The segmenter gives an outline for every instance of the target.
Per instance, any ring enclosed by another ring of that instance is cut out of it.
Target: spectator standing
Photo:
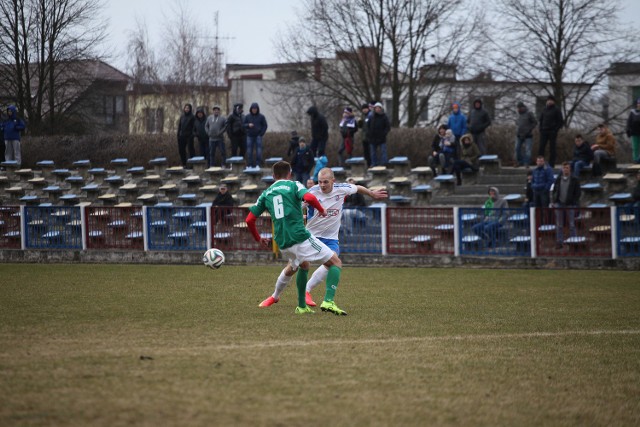
[[[562,112],[555,103],[555,97],[552,95],[548,95],[545,108],[541,112],[539,119],[540,142],[538,155],[544,157],[547,143],[549,144],[549,165],[553,168],[555,164],[556,156],[556,143],[559,130],[563,127],[564,123]]]
[[[603,160],[615,160],[615,152],[616,140],[606,124],[600,124],[597,126],[598,134],[596,137],[595,142],[591,147],[594,156],[593,163],[593,174],[595,177],[602,175],[602,168],[601,164]]]
[[[562,172],[556,180],[553,189],[553,204],[555,208],[556,222],[556,249],[561,249],[563,246],[563,230],[565,221],[569,223],[570,237],[576,237],[575,214],[575,210],[579,205],[581,190],[579,179],[571,175],[571,163],[566,161],[562,165]]]
[[[343,112],[343,116],[339,125],[342,138],[342,143],[338,153],[340,165],[342,165],[344,160],[343,153],[346,152],[347,158],[351,158],[354,145],[354,136],[358,129],[355,117],[351,107],[346,107]]]
[[[371,166],[370,146],[367,137],[367,130],[368,126],[369,114],[371,110],[369,104],[365,103],[361,105],[361,115],[357,122],[359,130],[361,128],[361,139],[363,151],[363,154],[368,168]]]
[[[590,165],[590,164],[593,159],[593,152],[588,144],[586,144],[581,134],[577,134],[575,137],[574,142],[575,143],[571,165],[573,172],[573,176],[579,179],[580,175],[582,169]]]
[[[480,151],[474,142],[473,142],[470,134],[466,134],[461,139],[461,150],[460,159],[453,162],[453,172],[455,173],[457,181],[457,185],[462,185],[461,174],[462,170],[469,168],[476,172],[479,168],[479,163]]]
[[[21,165],[21,135],[20,133],[26,129],[25,122],[17,116],[17,110],[14,105],[10,105],[7,109],[7,115],[1,123],[1,128],[3,132],[4,142],[5,148],[3,153],[6,161],[16,161],[19,169]]]
[[[532,180],[531,185],[533,192],[533,203],[535,208],[548,208],[550,205],[550,190],[554,182],[554,177],[553,170],[545,161],[544,156],[538,155],[536,161],[536,166],[532,173]]]
[[[467,125],[467,119],[465,115],[461,112],[459,103],[453,103],[452,106],[452,112],[449,116],[447,125],[448,129],[451,129],[456,139],[456,147],[459,148],[460,144],[460,138],[468,132]]]
[[[184,105],[183,112],[179,120],[177,130],[178,148],[181,161],[183,167],[187,168],[187,160],[195,155],[194,142],[194,137],[195,117],[192,112],[192,105],[188,103]]]
[[[484,205],[484,216],[482,221],[472,227],[473,232],[482,239],[488,248],[494,247],[496,246],[497,234],[498,229],[504,225],[507,213],[504,209],[508,209],[508,202],[501,196],[497,187],[490,187],[488,192],[489,196]]]
[[[636,163],[640,163],[640,97],[636,101],[636,105],[634,109],[631,110],[627,121],[626,132],[628,137],[631,138],[632,154],[633,158],[631,159]]]
[[[388,117],[384,111],[381,103],[377,102],[374,106],[374,112],[368,123],[368,133],[367,138],[370,144],[371,160],[371,166],[384,166],[387,162],[387,143],[386,139],[391,127]]]
[[[247,134],[246,140],[247,142],[247,159],[248,167],[253,168],[258,168],[262,165],[263,142],[263,137],[266,132],[268,126],[265,116],[260,113],[259,103],[255,102],[251,104],[250,113],[244,116],[244,124]]]
[[[325,155],[326,145],[329,137],[328,130],[328,124],[324,115],[319,112],[316,106],[310,106],[306,113],[310,116],[311,124],[311,143],[310,148],[314,156],[320,157]]]
[[[306,144],[305,138],[301,137],[299,139],[299,146],[291,162],[292,170],[295,176],[295,179],[302,184],[306,184],[310,176],[310,173],[314,166],[314,157],[310,149]]]
[[[299,142],[300,138],[296,130],[291,131],[291,138],[289,142],[289,146],[287,152],[287,158],[291,158],[293,154],[295,154],[297,151],[299,147]]]
[[[227,121],[225,117],[220,114],[221,109],[219,105],[214,105],[211,115],[207,119],[205,126],[205,130],[207,134],[209,142],[209,148],[208,163],[209,167],[214,166],[217,147],[220,149],[221,162],[220,164],[224,169],[226,161],[226,150],[224,136],[227,126]]]
[[[244,126],[243,104],[239,103],[234,104],[232,113],[227,117],[227,126],[226,131],[230,139],[231,147],[231,155],[245,157],[246,151],[246,132]]]
[[[517,105],[518,116],[516,120],[516,133],[515,156],[515,162],[514,166],[523,166],[528,167],[530,166],[533,141],[533,131],[538,123],[534,114],[530,111],[528,109],[523,102],[519,102]]]
[[[204,107],[197,107],[196,112],[194,124],[194,133],[199,142],[199,148],[198,155],[204,157],[208,163],[209,155],[209,136],[205,128],[207,121],[207,117],[205,113]]]
[[[486,139],[485,131],[491,124],[491,119],[487,111],[483,107],[482,99],[474,99],[473,108],[469,113],[468,122],[468,129],[473,137],[473,139],[479,150],[481,155],[487,154]]]

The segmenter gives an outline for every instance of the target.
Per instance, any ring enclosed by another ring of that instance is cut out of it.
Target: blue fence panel
[[[389,254],[454,254],[454,221],[452,208],[420,207],[392,207],[387,209],[387,250]]]
[[[341,253],[382,253],[382,231],[381,208],[377,207],[351,207],[343,209],[339,239]]]
[[[529,211],[522,208],[488,209],[479,208],[458,208],[459,223],[460,255],[510,256],[531,256],[530,225]]]
[[[635,257],[640,256],[640,206],[627,206],[618,208],[616,218],[618,234],[617,238],[618,250],[618,255],[622,257]]]
[[[56,206],[46,207],[38,206],[36,207],[25,207],[25,219],[24,217],[26,247],[30,249],[82,249],[81,208],[77,207]]]
[[[198,227],[199,224],[206,223],[206,208],[202,207],[149,207],[147,210],[147,222],[148,244],[149,250],[182,250],[205,251],[207,248],[207,243],[206,228]]]

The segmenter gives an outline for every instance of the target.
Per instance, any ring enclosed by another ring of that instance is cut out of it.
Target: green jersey
[[[285,249],[308,239],[311,235],[309,231],[305,228],[302,210],[302,206],[303,196],[308,192],[301,183],[287,180],[278,180],[262,193],[255,204],[248,209],[258,218],[266,209],[270,213],[274,227],[274,239],[280,248]]]

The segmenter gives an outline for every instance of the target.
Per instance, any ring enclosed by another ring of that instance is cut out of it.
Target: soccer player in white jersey
[[[387,191],[381,189],[371,190],[363,186],[346,183],[336,183],[333,171],[329,168],[322,168],[318,176],[318,184],[310,188],[309,192],[315,196],[325,210],[325,215],[319,215],[313,209],[309,208],[307,218],[307,229],[319,240],[331,249],[338,255],[340,251],[338,238],[341,222],[344,201],[347,196],[357,193],[365,194],[376,200],[388,197]],[[293,273],[284,268],[277,280],[274,293],[258,306],[262,307],[268,307],[279,301],[281,292],[287,287]],[[313,274],[306,285],[306,305],[311,306],[316,306],[311,295],[311,291],[328,276],[329,270],[322,264]],[[321,309],[339,315],[346,315],[347,313],[336,306],[334,300],[337,284],[327,282],[324,300],[321,305]]]

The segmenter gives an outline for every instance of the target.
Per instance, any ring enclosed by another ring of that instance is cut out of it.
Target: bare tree
[[[65,112],[83,77],[84,69],[80,61],[98,58],[95,49],[105,37],[105,26],[98,21],[103,0],[0,0],[0,57],[4,70],[0,88],[3,93],[11,94],[21,115],[27,115],[32,133],[44,132],[54,133],[63,124]]]
[[[534,96],[540,96],[540,85],[548,87],[548,93],[554,95],[563,112],[567,126],[571,124],[578,110],[595,90],[602,85],[611,62],[633,60],[638,58],[637,47],[631,43],[630,33],[618,24],[617,14],[621,3],[617,0],[499,0],[496,7],[497,21],[502,23],[492,36],[497,55],[495,73],[520,83]]]
[[[300,70],[316,83],[311,87],[303,87],[307,92],[294,95],[304,95],[315,103],[322,99],[327,103],[358,105],[363,101],[388,97],[391,102],[391,120],[395,127],[402,121],[410,126],[415,126],[427,105],[427,100],[437,89],[441,90],[445,74],[452,63],[464,62],[467,66],[470,53],[479,50],[479,36],[472,30],[479,25],[478,14],[468,9],[459,19],[456,14],[466,3],[462,0],[441,1],[431,0],[356,0],[349,2],[338,0],[305,0],[301,3],[302,19],[290,27],[278,42],[278,51],[283,61],[300,64]],[[427,65],[429,69],[429,76],[424,72]]]

